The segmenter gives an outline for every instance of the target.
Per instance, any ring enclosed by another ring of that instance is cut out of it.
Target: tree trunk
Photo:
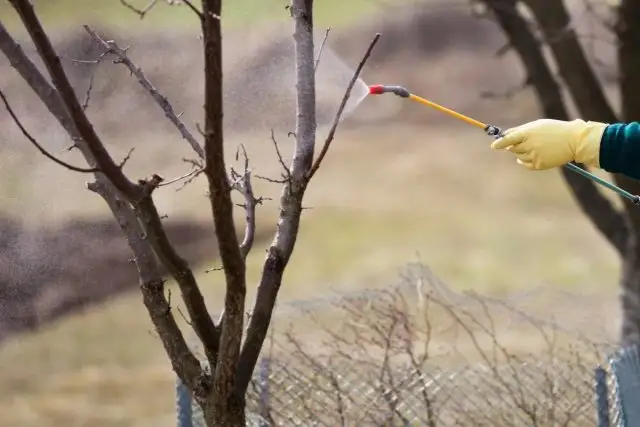
[[[618,53],[619,77],[622,108],[621,109],[622,121],[640,121],[640,101],[638,95],[640,88],[640,57],[637,52],[640,47],[640,4],[635,0],[623,0],[619,8],[616,29],[618,40]],[[640,343],[640,246],[638,240],[640,233],[640,209],[632,204],[625,202],[632,231],[624,258],[621,282],[621,300],[622,314],[621,341],[623,345],[636,344]],[[637,194],[640,190],[640,181],[627,177],[618,175],[615,180],[627,190]]]
[[[246,427],[245,401],[244,398],[232,398],[227,402],[216,402],[214,395],[213,393],[208,400],[208,401],[201,405],[203,412],[205,422],[207,427]]]
[[[640,251],[637,244],[633,243],[629,248],[623,260],[620,297],[622,316],[620,341],[622,346],[640,343]]]

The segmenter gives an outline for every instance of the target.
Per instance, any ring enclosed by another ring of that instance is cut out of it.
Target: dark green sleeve
[[[605,170],[612,173],[618,173],[626,175],[636,179],[640,179],[640,122],[632,122],[628,123],[620,123],[610,124],[605,130],[601,139],[600,154],[600,167]]]

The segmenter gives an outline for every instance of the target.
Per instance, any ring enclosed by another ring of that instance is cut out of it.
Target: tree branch
[[[575,32],[571,25],[570,16],[563,1],[551,2],[544,0],[525,0],[524,3],[530,8],[541,28],[558,66],[560,75],[570,91],[571,95],[584,119],[610,123],[618,120],[587,58]]]
[[[27,131],[11,107],[4,93],[0,89],[0,97],[4,104],[7,111],[24,136],[46,157],[58,164],[72,171],[83,173],[92,173],[100,171],[96,168],[82,168],[74,166],[58,159],[43,148],[31,134]]]
[[[315,63],[314,70],[317,71],[325,45],[332,27],[329,26],[325,31],[325,33],[320,46],[318,52]]]
[[[543,55],[540,45],[526,22],[516,10],[514,0],[484,0],[487,5],[493,12],[499,24],[522,61],[541,106],[543,114],[547,117],[559,120],[568,120],[569,118],[559,87]],[[623,214],[616,209],[609,200],[601,194],[594,183],[562,167],[561,172],[580,208],[596,227],[621,254],[625,250],[628,233]]]
[[[128,57],[125,50],[121,49],[114,40],[106,41],[102,38],[88,25],[82,26],[88,34],[109,53],[115,54],[118,58],[116,62],[122,64],[136,77],[140,84],[152,97],[156,103],[163,111],[168,120],[177,128],[183,138],[185,139],[200,158],[204,158],[204,151],[199,143],[178,116],[170,102],[157,89],[146,77],[140,68],[135,65]]]
[[[186,4],[188,8],[192,10],[199,18],[201,21],[204,20],[204,14],[199,10],[195,6],[190,0],[171,0],[174,1],[180,1],[185,4]],[[216,19],[220,19],[219,13],[218,15],[211,15],[210,13],[210,16]]]
[[[204,103],[205,115],[205,172],[209,185],[209,197],[222,265],[224,270],[226,285],[224,312],[221,324],[219,353],[215,362],[214,387],[216,395],[215,405],[226,405],[233,392],[234,381],[243,333],[246,289],[246,277],[245,264],[236,233],[230,187],[225,167],[223,127],[223,93],[221,23],[219,17],[221,13],[221,0],[204,0],[202,28],[204,45],[205,99]]]
[[[64,122],[71,125],[84,144],[90,164],[94,162],[106,177],[133,206],[142,225],[146,236],[156,254],[167,268],[180,287],[181,293],[196,332],[202,342],[207,355],[214,359],[218,346],[217,330],[209,314],[203,297],[188,264],[177,254],[169,241],[151,197],[152,192],[163,179],[155,175],[150,180],[140,181],[136,184],[127,179],[122,172],[120,166],[113,161],[83,111],[63,70],[58,57],[40,23],[30,3],[26,0],[9,0],[18,12],[52,78],[61,102],[71,120]],[[10,49],[13,54],[22,50]],[[26,81],[34,80],[31,75]],[[31,61],[22,59],[22,63]]]
[[[317,159],[315,161],[308,174],[308,181],[312,178],[319,168],[324,158],[328,151],[333,140],[341,119],[343,112],[351,93],[353,87],[360,76],[362,70],[380,37],[378,32],[374,37],[360,62],[357,67],[347,88],[339,106],[331,128]]]
[[[243,195],[244,203],[241,207],[245,210],[246,216],[245,231],[243,240],[240,246],[240,250],[245,261],[253,246],[256,230],[256,209],[258,205],[262,203],[263,198],[257,198],[255,197],[251,180],[251,172],[249,168],[249,159],[244,145],[241,145],[236,155],[236,159],[238,159],[240,150],[242,151],[244,160],[244,167],[242,175],[232,170],[232,176],[235,188]]]
[[[617,12],[617,22],[615,27],[618,38],[618,67],[620,84],[619,88],[621,99],[621,113],[623,121],[635,121],[640,120],[640,102],[637,95],[640,88],[639,80],[640,66],[640,60],[638,60],[638,50],[640,46],[640,7],[636,1],[623,0]],[[617,173],[616,182],[625,188],[636,193],[640,190],[640,181]],[[627,210],[636,233],[640,234],[640,215],[636,207],[624,200]],[[640,251],[640,245],[636,244],[636,248]]]
[[[88,189],[100,195],[108,204],[133,253],[140,279],[140,287],[144,303],[157,333],[169,358],[173,369],[181,380],[191,388],[196,396],[205,396],[211,384],[211,380],[201,368],[200,362],[190,350],[171,310],[170,304],[164,293],[164,282],[151,245],[140,225],[134,211],[109,188],[110,184],[103,179],[99,179],[94,183],[87,184]]]
[[[143,196],[142,189],[129,180],[122,172],[120,168],[111,157],[100,140],[77,98],[73,89],[62,67],[60,60],[53,47],[36,14],[30,1],[26,0],[8,0],[20,17],[47,69],[55,86],[63,101],[79,134],[88,146],[99,168],[119,190],[129,198],[135,200]]]
[[[139,15],[140,19],[143,19],[149,11],[150,11],[155,7],[159,0],[150,0],[148,4],[144,8],[140,9],[137,8],[125,0],[120,0],[120,3],[124,6],[138,15]]]
[[[236,394],[244,393],[247,388],[268,331],[276,300],[282,281],[283,274],[295,246],[300,223],[303,198],[307,187],[309,174],[312,169],[316,132],[316,110],[315,77],[312,0],[293,0],[291,10],[294,23],[295,61],[297,86],[296,107],[297,117],[295,134],[296,142],[292,165],[288,172],[288,178],[284,183],[280,199],[281,208],[275,235],[267,254],[253,307],[245,341],[241,352],[236,381]]]
[[[198,390],[198,384],[206,384],[199,362],[190,351],[184,338],[171,313],[166,310],[169,305],[162,290],[157,284],[161,282],[161,276],[150,244],[131,206],[123,200],[114,185],[101,173],[95,173],[96,183],[89,186],[105,200],[126,238],[127,242],[133,253],[139,273],[143,297],[151,318],[177,375],[194,390]],[[91,151],[77,130],[59,93],[47,80],[11,36],[0,21],[0,49],[13,67],[56,119],[78,147],[89,165],[95,166],[96,162]]]

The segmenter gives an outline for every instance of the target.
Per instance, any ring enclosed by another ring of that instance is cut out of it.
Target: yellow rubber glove
[[[599,154],[601,137],[608,124],[581,120],[563,121],[548,119],[539,119],[505,131],[503,137],[494,141],[490,147],[494,149],[505,149],[515,154],[518,163],[532,170],[543,170],[562,166],[572,161],[592,166],[599,167]]]

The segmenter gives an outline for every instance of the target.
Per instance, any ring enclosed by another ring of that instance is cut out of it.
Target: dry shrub
[[[422,277],[404,277],[404,286],[370,293],[364,296],[337,300],[330,311],[310,310],[306,316],[316,327],[310,335],[309,325],[298,320],[290,324],[282,334],[273,332],[267,365],[263,365],[262,384],[257,380],[250,395],[250,411],[261,414],[271,425],[382,426],[563,426],[594,425],[593,368],[601,361],[609,346],[548,322],[538,321],[503,302],[470,293],[462,295],[453,292],[422,269]]]

